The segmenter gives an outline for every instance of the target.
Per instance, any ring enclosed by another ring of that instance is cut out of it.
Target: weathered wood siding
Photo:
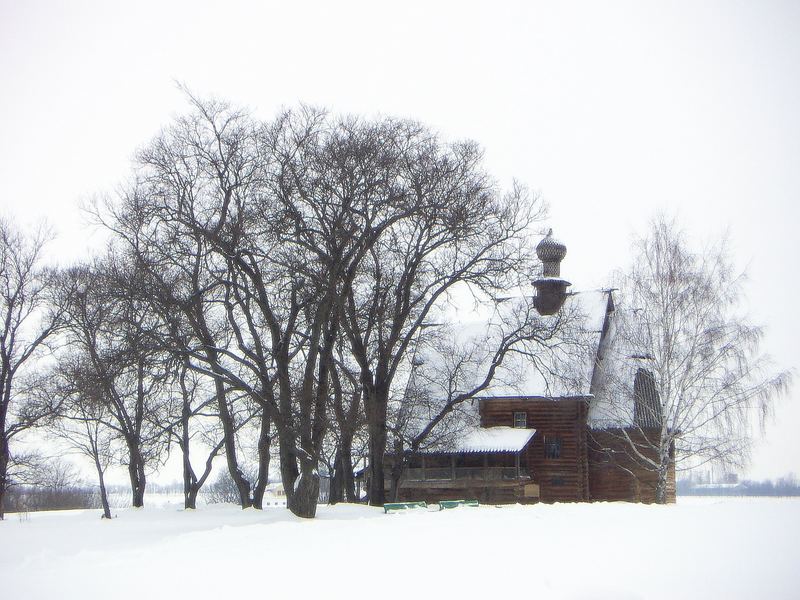
[[[655,502],[657,474],[632,458],[630,447],[626,441],[620,437],[621,430],[592,430],[588,432],[588,454],[590,498],[594,501],[627,501],[651,503]],[[667,502],[675,503],[675,466],[673,461],[669,469],[667,479]],[[643,444],[645,438],[641,432],[628,430],[628,434],[634,442],[640,444],[639,449],[646,456],[655,456],[654,452]]]
[[[527,416],[527,427],[538,430],[527,451],[527,467],[534,483],[540,485],[540,500],[544,502],[589,500],[589,475],[587,459],[586,415],[587,405],[584,399],[509,398],[482,400],[480,410],[482,427],[513,426],[513,412],[525,412]],[[544,437],[553,435],[561,438],[561,458],[545,458]]]
[[[509,485],[501,486],[483,485],[479,482],[459,481],[457,486],[438,486],[434,484],[424,485],[413,482],[402,484],[398,495],[398,501],[416,501],[423,500],[431,504],[444,500],[467,499],[476,499],[483,504],[506,504],[531,502],[530,498],[525,498],[523,486],[519,485]]]

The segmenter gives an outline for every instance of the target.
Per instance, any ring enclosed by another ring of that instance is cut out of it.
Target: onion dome
[[[555,239],[552,235],[553,230],[551,228],[547,234],[539,243],[536,247],[537,256],[544,262],[560,262],[566,256],[566,246],[561,242]]]
[[[537,291],[534,304],[538,312],[543,315],[551,315],[556,313],[563,305],[566,298],[566,290],[571,284],[560,277],[560,264],[566,253],[566,246],[552,237],[552,228],[548,233],[539,243],[536,247],[537,255],[542,262],[542,277],[535,279],[533,284]]]
[[[543,275],[546,277],[560,277],[560,263],[566,255],[566,246],[562,243],[552,237],[552,229],[550,229],[545,237],[539,243],[536,247],[536,251],[538,258],[543,262]]]

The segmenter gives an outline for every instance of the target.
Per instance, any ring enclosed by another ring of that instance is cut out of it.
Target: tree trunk
[[[281,478],[286,498],[287,507],[291,506],[294,493],[294,484],[299,474],[297,467],[297,460],[294,446],[291,440],[286,439],[286,433],[279,434],[279,449]]]
[[[192,493],[196,483],[196,477],[190,461],[190,441],[189,422],[191,414],[190,406],[186,399],[186,395],[184,390],[184,401],[182,409],[181,422],[181,437],[179,445],[182,453],[183,473],[183,483],[184,505],[185,509],[196,509],[196,490],[194,490],[194,498],[192,498]],[[183,377],[180,382],[183,386]]]
[[[185,509],[189,509],[193,510],[196,509],[196,502],[199,490],[199,486],[194,485],[185,496]]]
[[[395,452],[392,458],[392,464],[390,472],[390,497],[392,502],[397,502],[399,497],[399,486],[404,464],[402,449]]]
[[[222,446],[222,441],[216,446],[212,450],[207,457],[204,471],[198,479],[189,459],[189,441],[187,436],[181,446],[186,448],[184,455],[184,487],[185,509],[196,509],[197,498],[201,489],[211,473],[213,466],[213,461]]]
[[[103,465],[100,464],[100,454],[98,449],[96,440],[92,438],[91,443],[92,457],[94,460],[94,468],[97,469],[97,481],[100,485],[100,503],[103,508],[103,519],[111,519],[111,508],[108,503],[108,493],[106,490],[106,483],[104,473]]]
[[[270,420],[266,409],[263,409],[260,431],[258,446],[258,474],[255,486],[253,492],[253,506],[258,509],[263,509],[263,499],[268,482],[269,475],[270,453],[271,440],[270,435]]]
[[[289,508],[294,515],[304,518],[315,518],[320,488],[320,479],[316,468],[311,461],[305,460],[302,462],[300,474],[294,484],[294,489]]]
[[[4,520],[5,502],[7,489],[9,485],[8,476],[9,451],[4,429],[0,430],[0,520]]]
[[[201,489],[209,475],[211,471],[213,459],[218,449],[217,446],[207,458],[205,470],[199,479],[191,465],[188,449],[188,439],[186,444],[181,444],[181,448],[187,448],[183,453],[183,477],[184,509],[196,509],[197,498]]]
[[[385,503],[384,460],[387,437],[386,421],[387,409],[387,401],[374,391],[366,395],[365,402],[365,407],[367,411],[369,443],[369,465],[368,469],[369,479],[368,492],[369,504],[373,506],[381,506]]]
[[[669,458],[662,458],[657,471],[657,483],[655,493],[655,500],[656,504],[667,504],[667,491],[669,467]]]
[[[336,451],[333,464],[333,471],[330,480],[330,486],[328,502],[333,505],[343,501],[345,493],[344,488],[342,461],[342,453],[341,446],[338,446]]]
[[[190,463],[188,448],[183,451],[183,482],[184,504],[184,509],[196,509],[196,498],[200,487],[197,484],[196,477]]]
[[[146,478],[143,461],[137,445],[133,442],[129,442],[129,463],[128,468],[132,494],[132,506],[138,508],[144,507],[144,496],[146,484]]]
[[[286,495],[287,507],[294,515],[305,518],[314,518],[319,495],[320,483],[315,461],[306,457],[301,458],[297,455],[303,451],[296,448],[291,432],[285,431],[279,431],[279,442],[280,466],[283,486]],[[300,463],[300,467],[298,471],[298,463]]]
[[[352,431],[346,430],[342,430],[341,435],[340,444],[335,457],[334,464],[334,468],[331,481],[330,503],[344,502],[353,503],[358,502],[355,486],[355,479],[353,474],[352,453],[352,443],[353,435]]]
[[[235,428],[233,420],[228,409],[223,382],[219,378],[215,378],[216,393],[218,401],[219,417],[221,421],[223,428],[225,455],[229,473],[237,488],[240,500],[240,504],[243,509],[251,507],[250,488],[250,483],[243,475],[238,466],[235,439]],[[211,362],[212,365],[216,363]]]
[[[98,474],[98,479],[99,483],[101,504],[103,509],[103,513],[102,518],[111,519],[111,515],[107,492],[104,481],[104,472],[98,457],[94,456],[96,469]]]
[[[342,486],[344,493],[344,501],[352,503],[359,501],[355,489],[355,480],[353,472],[352,449],[353,431],[348,431],[343,434],[342,441],[341,457],[340,466],[342,478]]]

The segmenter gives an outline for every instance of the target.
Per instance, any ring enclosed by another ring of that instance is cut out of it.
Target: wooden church
[[[656,456],[652,443],[660,434],[660,404],[650,372],[638,366],[634,356],[620,356],[614,337],[615,306],[612,289],[568,293],[570,283],[560,277],[560,265],[567,248],[548,234],[536,248],[543,265],[543,274],[533,282],[536,292],[533,302],[542,319],[556,319],[571,311],[580,316],[581,347],[587,351],[569,354],[564,360],[537,368],[523,368],[516,377],[500,377],[473,404],[478,424],[459,433],[448,446],[415,453],[407,461],[397,486],[398,501],[425,500],[430,502],[458,498],[476,498],[485,503],[523,503],[577,501],[612,501],[655,502],[657,473],[645,463]],[[609,364],[614,353],[618,363],[625,362],[623,373],[632,380],[629,387],[608,385]],[[668,471],[667,502],[675,502],[675,469],[673,460]],[[561,376],[566,370],[575,375],[566,386]]]

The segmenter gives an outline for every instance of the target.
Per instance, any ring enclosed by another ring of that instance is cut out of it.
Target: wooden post
[[[421,462],[422,480],[425,481],[426,479],[426,464],[425,457],[424,453],[421,457]]]
[[[450,461],[451,467],[451,479],[454,480],[456,479],[456,474],[455,467],[456,459],[455,455],[451,455]]]
[[[515,455],[515,456],[516,478],[519,479],[520,477],[520,455],[518,451]]]

